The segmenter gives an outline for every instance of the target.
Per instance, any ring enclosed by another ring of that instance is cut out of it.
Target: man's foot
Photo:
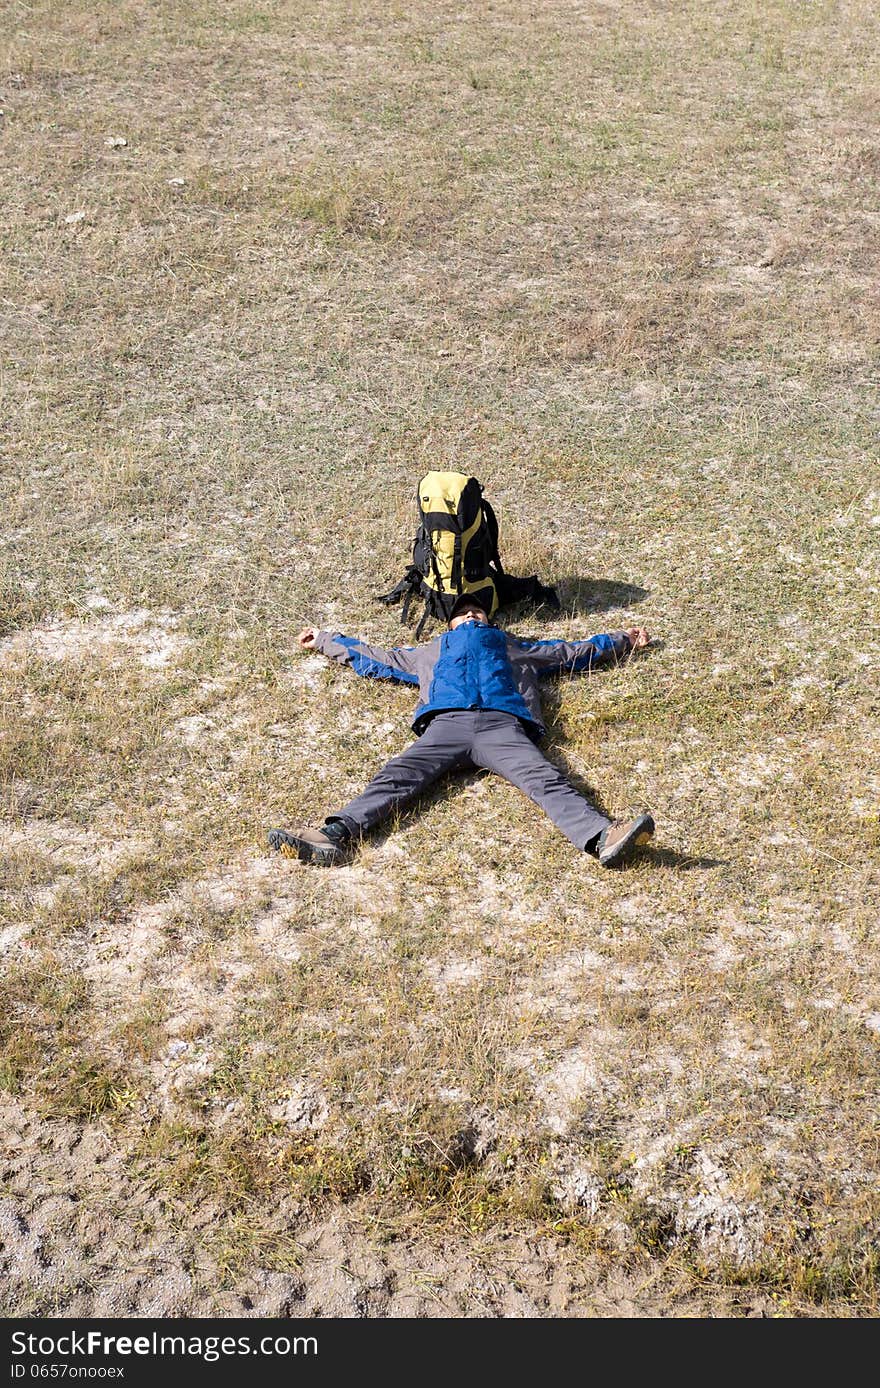
[[[283,829],[274,829],[268,833],[268,840],[271,847],[286,857],[323,866],[335,866],[346,862],[349,855],[347,850],[348,840],[319,829],[306,829],[293,833]]]
[[[650,814],[644,813],[632,819],[624,821],[615,821],[600,833],[594,849],[601,865],[607,867],[619,865],[629,856],[631,850],[649,841],[655,830],[654,820]]]

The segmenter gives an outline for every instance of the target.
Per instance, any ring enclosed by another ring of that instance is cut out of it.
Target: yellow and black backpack
[[[413,543],[411,564],[398,584],[378,600],[390,605],[403,599],[401,622],[406,623],[414,597],[424,598],[425,608],[415,632],[417,639],[429,617],[446,622],[454,604],[463,593],[478,597],[492,618],[499,607],[522,598],[560,608],[555,590],[541,584],[536,576],[526,579],[512,577],[504,571],[498,548],[499,528],[495,513],[478,480],[456,472],[429,471],[422,479],[417,490],[419,524]]]

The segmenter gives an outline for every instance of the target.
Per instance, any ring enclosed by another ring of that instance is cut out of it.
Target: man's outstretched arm
[[[598,634],[581,641],[554,641],[520,642],[516,643],[540,674],[550,674],[562,671],[572,673],[588,670],[598,665],[623,659],[633,651],[643,649],[651,642],[646,628],[632,628],[608,633]]]
[[[421,647],[386,649],[370,645],[358,639],[317,629],[313,627],[308,627],[299,633],[298,644],[304,651],[318,651],[339,664],[348,665],[359,675],[369,678],[389,679],[418,686],[419,680],[415,665],[415,659]]]

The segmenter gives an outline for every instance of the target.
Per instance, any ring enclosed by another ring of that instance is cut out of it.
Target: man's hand
[[[628,629],[626,633],[630,642],[630,646],[632,651],[645,649],[649,644],[651,639],[645,627]]]
[[[314,627],[307,627],[300,632],[297,639],[299,645],[302,650],[309,650],[314,648],[315,640],[318,633],[318,629]]]

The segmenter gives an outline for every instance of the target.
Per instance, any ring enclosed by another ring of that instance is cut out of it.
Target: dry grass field
[[[6,1315],[865,1316],[879,1313],[878,1097],[880,847],[878,345],[879,13],[867,0],[492,0],[212,0],[6,0],[0,7],[0,431],[0,940],[0,1306]],[[550,751],[615,813],[647,803],[657,819],[655,846],[627,871],[602,873],[502,781],[463,775],[333,873],[270,857],[266,829],[323,817],[407,740],[412,691],[358,679],[294,648],[305,622],[405,645],[397,614],[374,602],[406,563],[416,479],[433,464],[477,473],[497,507],[508,566],[560,584],[562,614],[509,613],[514,632],[562,638],[644,621],[659,640],[640,661],[549,688]]]

